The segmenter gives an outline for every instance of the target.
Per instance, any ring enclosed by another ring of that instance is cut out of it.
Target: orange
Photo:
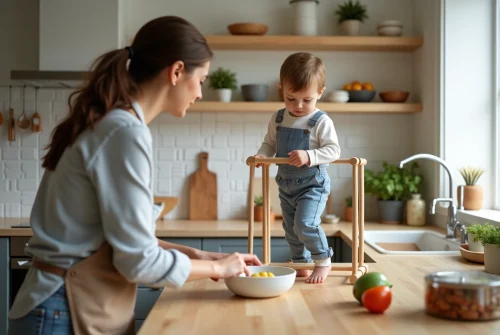
[[[362,90],[362,85],[358,83],[352,85],[352,90],[357,91]]]
[[[372,91],[374,89],[373,84],[369,82],[364,82],[362,86],[364,90],[367,90]]]
[[[352,85],[350,84],[345,84],[343,87],[344,90],[352,90]]]
[[[367,308],[371,313],[384,313],[388,309],[391,304],[392,300],[392,293],[390,288],[386,286],[382,285],[383,286],[377,286],[369,289],[364,292],[362,296],[362,302],[363,306]]]
[[[361,84],[361,82],[357,80],[353,81],[351,84],[353,85],[357,84]]]

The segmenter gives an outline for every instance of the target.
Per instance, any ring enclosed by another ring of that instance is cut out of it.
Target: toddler
[[[313,272],[302,270],[297,271],[298,276],[308,277],[306,283],[323,283],[330,270],[333,251],[328,245],[324,230],[320,227],[321,215],[325,208],[330,189],[330,181],[327,171],[328,164],[340,157],[340,149],[336,132],[331,118],[324,112],[317,109],[316,104],[325,90],[326,73],[322,60],[309,53],[300,52],[290,55],[281,66],[279,86],[284,99],[285,108],[274,113],[269,123],[267,133],[256,157],[289,157],[289,164],[278,165],[276,180],[279,187],[279,197],[281,205],[285,238],[289,245],[294,263],[316,263]]]

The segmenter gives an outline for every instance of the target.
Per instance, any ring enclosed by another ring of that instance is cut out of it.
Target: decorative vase
[[[217,89],[216,92],[219,101],[224,102],[230,102],[231,100],[232,94],[232,90],[228,88],[224,88],[226,89]]]
[[[500,275],[500,245],[494,244],[485,244],[484,249],[484,259],[485,271],[489,273],[496,274]]]
[[[412,194],[412,199],[407,201],[406,208],[407,224],[411,226],[421,226],[425,225],[425,217],[426,219],[425,209],[426,205],[425,200],[421,199],[421,194]]]
[[[342,29],[346,35],[350,36],[354,36],[359,34],[360,29],[360,25],[361,21],[357,20],[345,20],[341,22],[341,25]]]
[[[474,240],[475,234],[471,233],[470,233],[468,235],[468,249],[469,251],[478,252],[484,252],[484,247],[480,241],[475,242]]]
[[[462,199],[462,203],[465,210],[478,210],[482,208],[483,200],[483,190],[482,186],[478,185],[462,185],[457,187],[457,193],[458,199]],[[463,194],[461,193],[463,188]]]
[[[347,223],[348,222],[352,223],[353,218],[353,214],[352,207],[345,207],[344,210],[344,219]]]
[[[297,35],[308,36],[312,36],[317,35],[317,6],[320,2],[317,0],[291,0],[290,3],[293,9],[294,14],[293,18],[294,26],[294,33]]]
[[[385,201],[379,200],[378,205],[380,217],[380,222],[384,224],[399,224],[403,221],[404,207],[404,201]]]

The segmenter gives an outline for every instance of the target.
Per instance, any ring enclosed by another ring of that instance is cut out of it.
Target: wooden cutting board
[[[199,159],[200,165],[199,170],[191,175],[189,181],[189,220],[217,220],[218,211],[217,206],[218,201],[217,192],[217,178],[216,174],[208,170],[208,152],[203,152],[199,154]]]

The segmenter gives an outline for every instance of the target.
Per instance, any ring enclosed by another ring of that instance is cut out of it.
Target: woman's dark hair
[[[115,108],[132,109],[132,99],[138,92],[140,84],[153,79],[163,70],[177,61],[183,61],[186,73],[190,73],[211,59],[213,55],[204,37],[194,26],[184,19],[173,16],[164,16],[152,20],[144,25],[137,33],[131,46],[126,48],[110,51],[97,58],[93,64],[91,74],[85,86],[72,93],[68,99],[69,111],[68,117],[55,127],[52,133],[51,141],[47,146],[48,152],[43,158],[42,167],[54,171],[66,148],[72,145],[80,134],[88,128],[93,129],[95,123],[102,119],[106,113]],[[128,58],[131,59],[127,69]]]

